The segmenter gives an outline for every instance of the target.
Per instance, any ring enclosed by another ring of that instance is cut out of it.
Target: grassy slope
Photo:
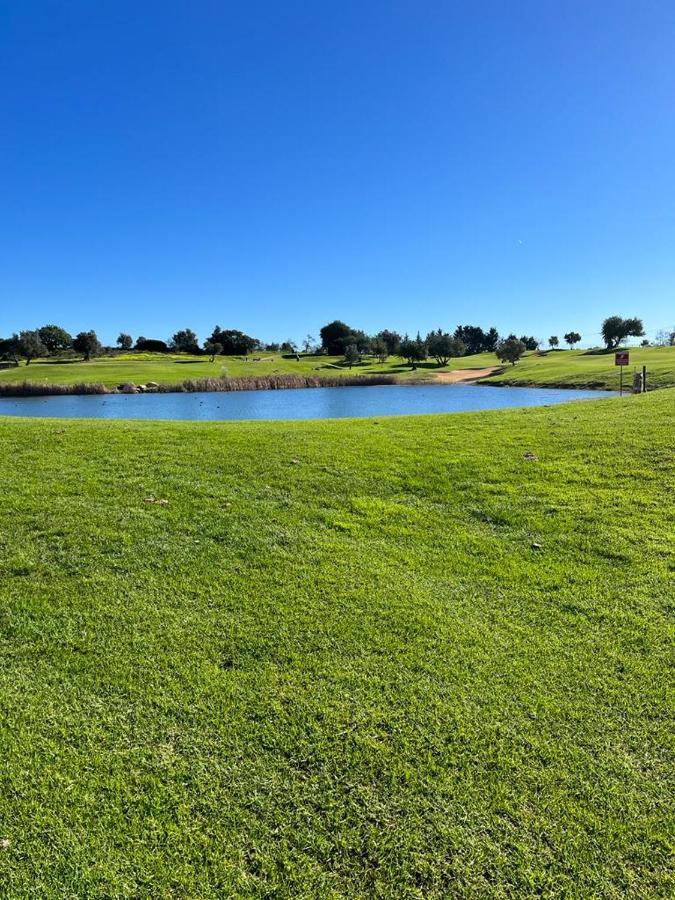
[[[529,353],[515,366],[507,365],[502,373],[491,378],[488,382],[514,381],[512,383],[539,385],[588,386],[619,389],[619,368],[614,365],[614,353],[565,350],[546,353],[542,355]],[[669,387],[675,385],[675,346],[654,348],[630,348],[630,366],[624,370],[624,386],[631,386],[633,371],[641,371],[643,364],[648,368],[648,382],[650,387]],[[498,364],[496,357],[486,354],[464,358],[461,362],[470,365],[491,364],[484,361],[491,358],[494,365]]]
[[[264,375],[283,373],[318,374],[331,378],[337,371],[325,367],[326,363],[339,363],[341,358],[312,357],[284,360],[281,355],[263,354],[263,358],[273,357],[271,361],[245,362],[238,358],[221,358],[211,364],[208,358],[154,354],[125,354],[117,357],[96,359],[89,362],[40,361],[14,369],[0,370],[0,381],[21,382],[25,380],[67,383],[96,382],[112,386],[128,381],[138,383],[153,381],[171,383],[195,377],[217,376]],[[614,364],[613,354],[591,353],[584,351],[559,351],[542,355],[528,354],[514,367],[508,365],[501,374],[488,381],[546,385],[583,386],[588,385],[618,389],[619,374]],[[481,354],[452,361],[451,366],[441,369],[432,361],[422,365],[414,373],[400,358],[391,358],[382,365],[373,359],[351,369],[351,374],[393,373],[403,379],[433,380],[437,373],[457,368],[479,368],[500,365],[494,354]],[[675,347],[663,348],[631,348],[631,367],[626,372],[626,382],[630,382],[634,368],[648,365],[651,387],[675,386]]]
[[[666,897],[673,889],[667,846],[670,720],[667,700],[668,612],[674,593],[673,521],[675,396],[663,392],[645,397],[484,414],[335,422],[210,424],[0,420],[3,490],[0,494],[0,772],[0,835],[11,842],[0,854],[3,896],[153,897],[296,896],[345,897]],[[148,495],[169,499],[166,506],[145,504]]]
[[[25,380],[66,383],[95,382],[113,386],[126,382],[142,383],[152,381],[171,383],[191,378],[205,377],[253,375],[268,375],[281,373],[320,374],[330,377],[339,374],[335,369],[325,368],[326,364],[341,362],[341,358],[311,357],[297,359],[285,359],[279,354],[263,354],[263,361],[271,357],[271,361],[247,362],[237,357],[221,357],[211,363],[207,357],[192,357],[188,355],[152,354],[126,354],[115,357],[103,357],[86,363],[82,361],[38,361],[26,366],[0,371],[0,381],[21,382]],[[383,366],[374,361],[367,365],[355,367],[351,374],[396,371],[405,373],[408,368],[400,359],[389,361]]]

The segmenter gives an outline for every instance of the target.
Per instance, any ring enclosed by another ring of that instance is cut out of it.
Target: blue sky
[[[385,327],[411,331],[473,323],[540,336],[579,329],[587,345],[597,343],[601,318],[610,314],[641,315],[650,333],[675,323],[675,3],[663,2],[395,2],[270,2],[10,0],[0,6],[0,198],[0,334],[55,321],[72,331],[93,328],[110,343],[120,330],[162,338],[187,325],[205,337],[215,324],[244,330],[266,340],[302,337],[336,316],[370,332]]]

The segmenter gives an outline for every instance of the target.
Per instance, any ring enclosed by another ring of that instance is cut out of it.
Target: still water
[[[169,393],[163,394],[62,396],[9,398],[0,399],[0,415],[83,418],[188,420],[311,419],[444,413],[546,405],[569,401],[610,396],[607,392],[583,390],[499,387],[467,385],[391,385],[382,386],[310,388],[306,389],[246,391],[223,393]]]

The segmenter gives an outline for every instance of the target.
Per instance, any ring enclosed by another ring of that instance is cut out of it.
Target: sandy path
[[[436,375],[436,380],[446,383],[466,383],[476,381],[488,376],[502,368],[499,366],[494,366],[483,368],[459,369],[449,372],[441,372]]]

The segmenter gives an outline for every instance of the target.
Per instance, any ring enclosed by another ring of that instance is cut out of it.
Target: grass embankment
[[[138,423],[0,419],[3,490],[0,494],[1,723],[0,876],[4,897],[158,897],[671,897],[672,725],[668,674],[674,582],[675,396],[663,392],[643,397],[481,414],[314,423]]]
[[[332,380],[343,374],[349,377],[388,375],[402,381],[433,381],[441,374],[459,369],[480,370],[495,366],[500,371],[483,381],[487,383],[509,383],[534,386],[592,387],[608,389],[619,389],[619,371],[614,365],[614,354],[595,351],[555,351],[542,354],[529,353],[515,366],[502,366],[493,354],[481,354],[453,360],[449,366],[439,367],[432,361],[421,364],[413,371],[401,358],[393,357],[382,363],[371,357],[350,369],[343,366],[341,357],[303,356],[298,360],[277,354],[263,354],[259,360],[228,357],[217,358],[213,363],[203,356],[155,354],[121,354],[115,357],[104,357],[85,362],[78,360],[43,360],[0,371],[0,390],[5,385],[17,385],[17,393],[23,393],[22,383],[28,381],[37,385],[67,385],[75,392],[84,393],[83,384],[100,385],[111,390],[124,383],[144,384],[153,381],[168,386],[187,381],[227,378],[252,378],[263,384],[265,378],[276,379],[285,375],[303,378]],[[624,373],[625,384],[630,387],[633,371],[648,366],[650,388],[675,386],[675,347],[660,348],[631,348],[631,365]]]
[[[537,386],[586,387],[615,390],[619,389],[620,369],[614,365],[614,352],[580,350],[576,351],[565,350],[526,354],[515,366],[507,365],[497,374],[485,379],[485,383],[510,383],[523,386]],[[634,371],[641,372],[643,365],[647,366],[649,389],[675,386],[675,347],[654,347],[650,348],[630,348],[630,366],[624,368],[624,388],[631,388]],[[490,365],[501,365],[492,353],[462,358],[461,364],[469,366]]]

